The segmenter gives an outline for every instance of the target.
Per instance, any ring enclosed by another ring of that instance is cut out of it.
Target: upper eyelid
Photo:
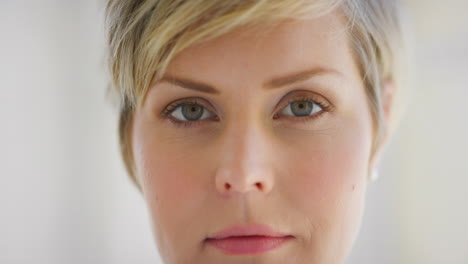
[[[288,105],[288,104],[297,100],[301,100],[301,98],[307,99],[311,99],[312,100],[320,105],[325,105],[326,107],[333,108],[333,104],[327,99],[323,96],[315,92],[314,92],[307,90],[293,90],[284,96],[286,102],[283,106],[282,99],[275,108],[276,110],[274,111],[277,111]],[[280,109],[276,108],[280,107]]]
[[[324,105],[333,109],[333,104],[327,99],[323,96],[315,92],[309,90],[297,89],[287,93],[278,103],[274,108],[274,113],[282,109],[292,102],[296,100],[307,99],[312,100],[320,105],[326,104]],[[189,103],[194,102],[202,106],[206,109],[212,113],[217,112],[217,107],[215,107],[205,99],[198,97],[187,97],[189,98],[180,99],[167,105],[164,109],[163,114],[169,107],[174,106],[170,111],[167,111],[167,114],[171,114],[174,111],[179,107]],[[214,108],[214,111],[209,108]],[[208,107],[205,105],[210,105]]]
[[[164,107],[162,112],[163,114],[167,112],[167,114],[169,114],[177,109],[177,108],[186,104],[189,104],[193,102],[202,106],[206,108],[211,108],[209,107],[205,107],[207,106],[203,103],[200,102],[206,100],[201,98],[195,97],[190,97],[188,98],[180,99],[167,105]],[[172,107],[172,109],[168,110],[168,109]],[[212,112],[214,111],[208,110]],[[205,103],[208,104],[210,103]]]
[[[321,101],[325,101],[325,104],[330,104],[328,100],[319,98],[319,96],[314,96],[306,95],[304,96],[292,96],[286,100],[286,105],[292,102],[302,100],[311,100],[317,103],[322,104],[324,103]]]

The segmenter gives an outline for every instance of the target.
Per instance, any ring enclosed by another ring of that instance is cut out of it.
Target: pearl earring
[[[370,181],[372,182],[376,181],[379,177],[378,169],[374,167],[374,169],[373,167],[370,175]]]

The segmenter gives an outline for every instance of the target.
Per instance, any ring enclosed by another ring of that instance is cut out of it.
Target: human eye
[[[187,127],[195,125],[199,125],[203,120],[213,118],[217,118],[211,111],[207,110],[203,103],[199,100],[195,98],[190,98],[177,101],[172,103],[163,110],[163,116],[177,126],[182,126]]]
[[[326,112],[330,112],[332,110],[332,106],[327,100],[320,96],[313,94],[309,95],[301,95],[293,97],[287,101],[287,104],[276,115],[275,113],[274,119],[278,119],[281,116],[289,116],[288,119],[292,119],[294,121],[307,122],[317,118],[321,116]]]

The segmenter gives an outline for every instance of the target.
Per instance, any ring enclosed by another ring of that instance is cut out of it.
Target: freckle
[[[355,189],[355,184],[353,184],[352,189],[353,192]]]

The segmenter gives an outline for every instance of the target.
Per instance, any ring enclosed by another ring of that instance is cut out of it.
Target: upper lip
[[[229,237],[244,236],[261,236],[276,237],[280,237],[291,236],[288,234],[277,231],[270,227],[266,225],[260,224],[251,224],[249,225],[235,225],[231,226],[213,234],[212,236],[208,237],[208,239],[221,239]]]

